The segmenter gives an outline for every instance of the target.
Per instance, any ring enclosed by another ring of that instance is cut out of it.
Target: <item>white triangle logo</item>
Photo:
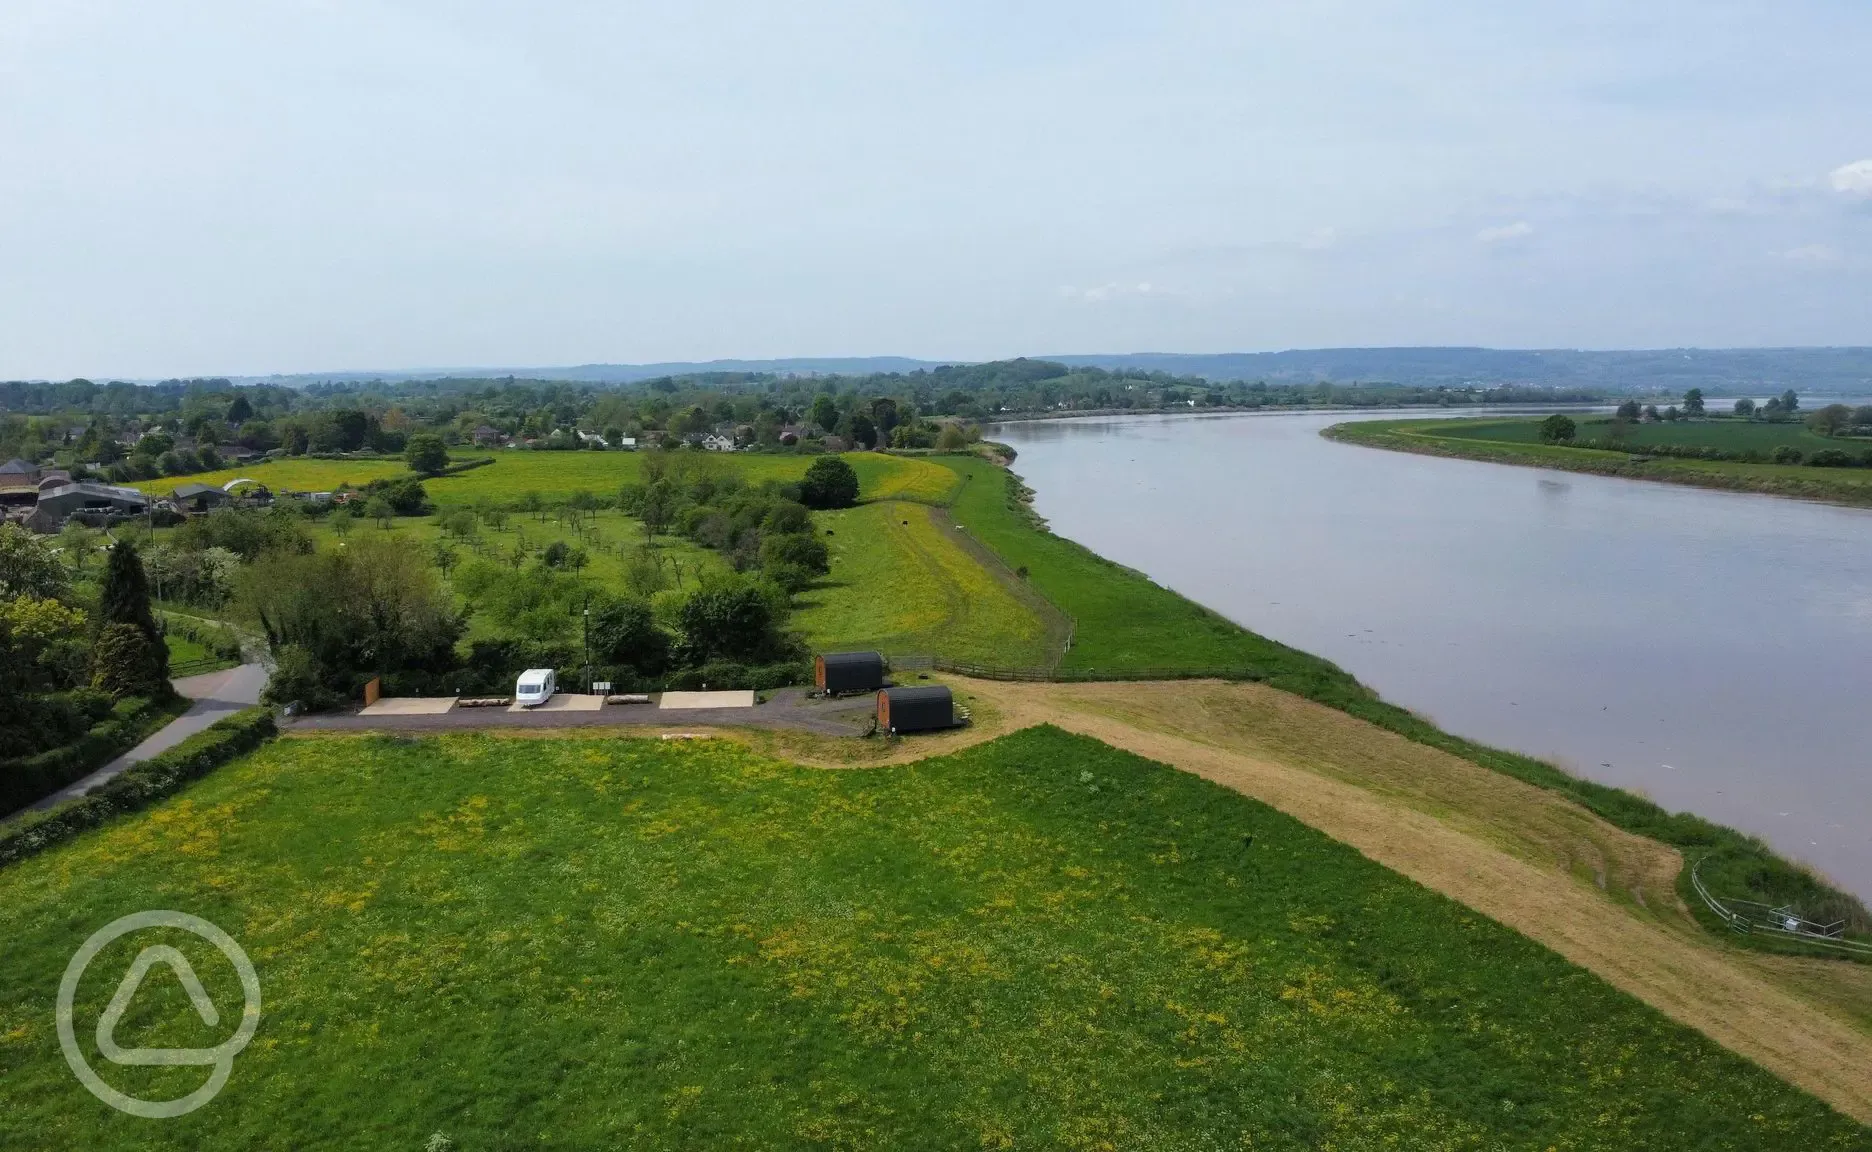
[[[217,1048],[192,1049],[148,1048],[123,1049],[115,1042],[114,1031],[149,971],[157,964],[167,965],[176,975],[204,1024],[212,1028],[218,1023],[219,1014],[185,955],[170,945],[152,945],[142,950],[128,970],[97,1024],[96,1039],[101,1055],[110,1062],[121,1065],[208,1065],[216,1063],[219,1053]]]

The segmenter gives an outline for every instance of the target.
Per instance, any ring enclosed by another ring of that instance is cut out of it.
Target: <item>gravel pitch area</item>
[[[793,729],[834,736],[863,736],[872,724],[875,706],[871,695],[828,700],[811,699],[802,687],[774,691],[765,702],[750,708],[659,710],[654,704],[610,705],[591,711],[564,710],[512,712],[502,708],[457,708],[442,714],[362,715],[356,713],[309,716],[286,721],[284,727],[294,731],[438,731],[507,728],[548,728],[650,726],[683,729],[701,727],[751,727]]]

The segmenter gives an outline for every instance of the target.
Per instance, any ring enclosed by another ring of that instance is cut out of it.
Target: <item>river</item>
[[[1872,676],[1872,512],[1774,498],[1407,454],[1330,442],[1319,429],[1357,414],[1297,414],[1109,417],[1001,424],[990,435],[1019,449],[1015,467],[1036,491],[1036,507],[1055,530],[1265,635],[1333,660],[1387,697],[1464,736],[1546,758],[1572,771],[1751,832],[1872,900]]]

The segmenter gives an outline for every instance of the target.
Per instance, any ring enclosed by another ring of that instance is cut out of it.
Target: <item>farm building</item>
[[[90,482],[78,482],[64,485],[42,493],[28,524],[38,532],[55,532],[69,517],[76,516],[86,523],[106,524],[121,518],[144,514],[148,504],[147,496],[137,490]]]
[[[177,486],[172,493],[172,497],[177,506],[191,511],[202,512],[218,506],[225,502],[227,494],[220,488],[200,483],[187,483]]]
[[[823,692],[834,694],[876,691],[884,686],[885,663],[882,654],[875,652],[824,653],[815,658],[815,686]]]
[[[887,687],[877,693],[877,721],[880,728],[900,733],[943,729],[955,726],[955,716],[951,690],[946,686]]]

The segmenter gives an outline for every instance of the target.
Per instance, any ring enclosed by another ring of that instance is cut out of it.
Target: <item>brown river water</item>
[[[1108,417],[1000,424],[989,435],[1019,449],[1016,465],[1053,529],[1265,635],[1332,660],[1394,702],[1426,715],[1448,731],[1552,760],[1571,770],[1759,835],[1869,900],[1872,893],[1872,512],[1759,496],[1398,453],[1326,441],[1318,431],[1358,413]]]

